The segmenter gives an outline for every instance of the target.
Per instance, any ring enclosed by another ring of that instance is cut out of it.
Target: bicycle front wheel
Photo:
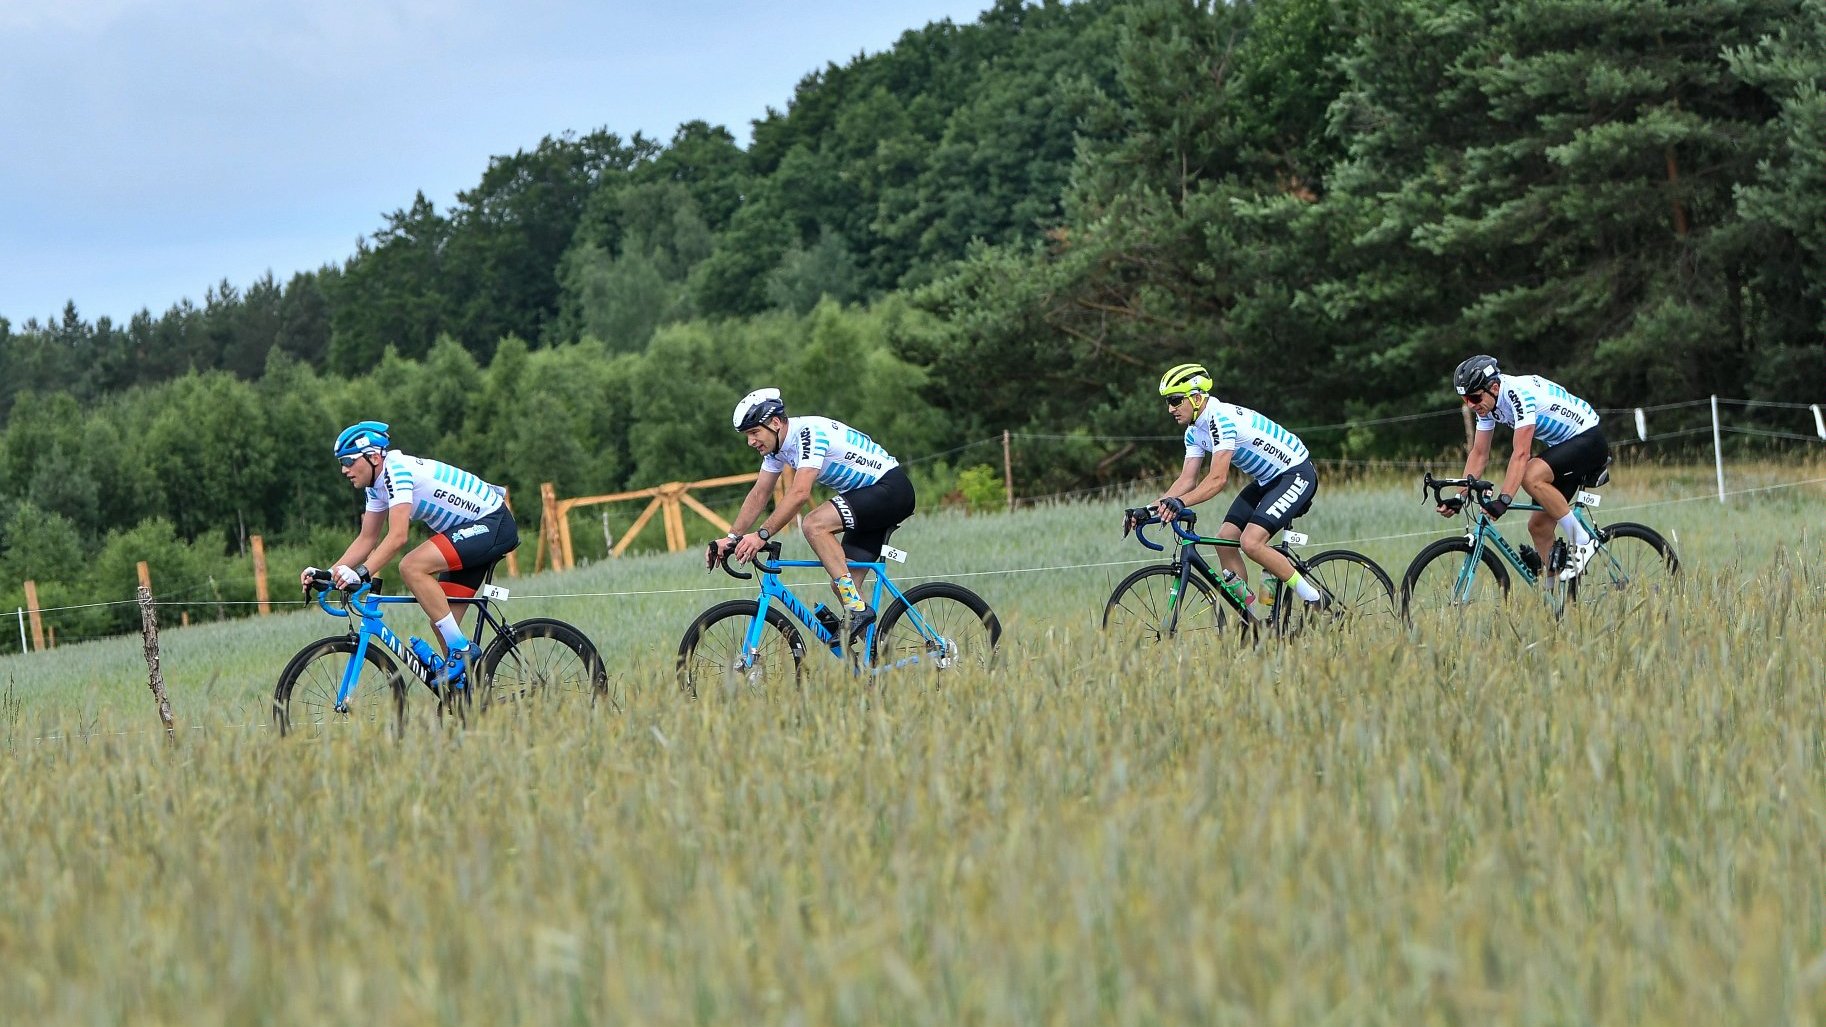
[[[903,598],[888,604],[875,630],[872,658],[876,665],[921,667],[935,671],[969,668],[988,670],[994,666],[1002,627],[986,601],[966,587],[947,582],[928,582],[906,589]]]
[[[336,697],[357,649],[357,641],[346,635],[325,637],[302,648],[283,669],[274,692],[273,709],[274,722],[283,736],[301,728],[320,730],[342,726],[383,725],[391,718],[397,730],[404,726],[407,693],[416,680],[409,682],[394,660],[377,644],[368,645],[353,688],[342,711],[335,709]]]
[[[1510,588],[1508,571],[1489,548],[1483,549],[1480,562],[1472,563],[1470,556],[1473,547],[1467,538],[1459,537],[1439,540],[1423,549],[1406,569],[1401,588],[1401,608],[1403,616],[1411,622],[1423,614],[1439,614],[1460,610],[1474,605],[1494,603],[1506,598]]]
[[[1222,631],[1227,621],[1225,608],[1205,581],[1196,576],[1189,577],[1187,594],[1179,595],[1179,570],[1171,565],[1159,565],[1136,570],[1119,583],[1106,603],[1102,624],[1105,631],[1115,637],[1138,643],[1156,643],[1177,633],[1201,638],[1214,636]]]
[[[680,690],[693,699],[719,684],[730,693],[739,687],[760,693],[769,685],[800,684],[804,644],[795,625],[778,609],[769,608],[758,646],[751,652],[746,647],[746,637],[759,607],[754,600],[730,600],[708,609],[690,625],[681,642],[676,663]]]
[[[1302,576],[1330,600],[1321,615],[1326,625],[1349,630],[1365,624],[1393,619],[1396,611],[1394,586],[1385,571],[1372,559],[1354,551],[1338,549],[1321,552],[1308,561]],[[1293,590],[1283,585],[1277,598],[1282,631],[1291,634],[1313,624],[1307,614],[1306,605]]]
[[[1638,523],[1623,522],[1598,529],[1599,547],[1576,582],[1580,601],[1600,600],[1607,595],[1622,593],[1652,595],[1664,592],[1673,586],[1680,566],[1678,556],[1670,543],[1654,529]]]
[[[620,705],[610,696],[606,668],[595,646],[581,631],[566,622],[545,618],[534,618],[511,625],[508,631],[495,637],[481,657],[479,677],[483,709],[503,702],[519,702],[538,697],[545,701],[601,703],[618,710]]]

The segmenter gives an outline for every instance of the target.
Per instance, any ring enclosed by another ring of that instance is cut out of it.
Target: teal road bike
[[[1681,564],[1673,546],[1658,531],[1637,522],[1598,525],[1591,514],[1602,502],[1595,490],[1608,482],[1608,467],[1580,482],[1571,502],[1573,513],[1599,546],[1581,575],[1565,583],[1557,579],[1567,557],[1567,542],[1560,538],[1545,557],[1528,544],[1513,545],[1501,535],[1481,506],[1498,488],[1494,483],[1474,478],[1436,479],[1429,473],[1423,477],[1423,494],[1435,504],[1457,509],[1465,518],[1464,535],[1436,541],[1421,550],[1406,570],[1401,585],[1401,611],[1407,620],[1497,602],[1507,597],[1515,580],[1538,589],[1549,609],[1558,617],[1573,602],[1594,602],[1618,595],[1652,595],[1673,587]],[[1517,502],[1509,510],[1527,512],[1541,510],[1538,504]],[[1443,496],[1448,487],[1468,490],[1465,495]]]
[[[852,572],[873,574],[872,608],[880,614],[851,638],[841,617],[821,604],[812,610],[781,581],[783,569],[822,567],[817,560],[780,560],[781,542],[771,540],[757,553],[752,565],[761,574],[759,598],[729,600],[704,611],[687,629],[678,649],[677,670],[680,689],[692,699],[712,689],[764,691],[767,686],[800,684],[807,650],[815,647],[848,664],[856,674],[919,670],[938,675],[994,667],[1002,626],[986,601],[966,587],[947,581],[925,581],[903,590],[890,579],[887,560],[904,561],[905,554],[888,546],[881,561],[848,563]],[[727,553],[720,560],[722,571],[737,579],[752,580],[754,574],[731,567]]]
[[[499,606],[509,593],[487,579],[474,597],[450,599],[453,607],[473,607],[472,642],[479,654],[465,675],[454,682],[446,682],[440,656],[425,642],[408,647],[384,621],[387,606],[416,605],[415,597],[379,595],[379,581],[365,581],[353,590],[335,589],[327,571],[319,573],[304,591],[328,615],[349,620],[348,632],[322,638],[303,647],[283,669],[274,692],[273,715],[280,732],[391,720],[403,731],[416,696],[427,695],[441,713],[463,714],[472,706],[483,708],[513,701],[573,699],[613,706],[606,669],[594,644],[577,627],[547,617],[508,622]]]
[[[1257,605],[1270,612],[1266,619],[1249,614],[1245,603],[1223,587],[1221,577],[1197,547],[1239,548],[1241,542],[1196,534],[1197,513],[1184,509],[1171,522],[1163,522],[1148,508],[1124,510],[1124,533],[1132,529],[1142,546],[1161,552],[1168,547],[1147,537],[1147,526],[1167,523],[1175,535],[1171,561],[1137,569],[1115,587],[1104,608],[1102,626],[1109,636],[1152,644],[1181,634],[1210,638],[1234,629],[1247,641],[1266,628],[1284,636],[1296,635],[1314,624],[1344,630],[1371,623],[1394,623],[1393,585],[1385,571],[1368,556],[1345,549],[1329,549],[1307,557],[1295,551],[1310,540],[1305,535],[1288,529],[1274,546],[1323,596],[1322,608],[1310,608],[1293,589],[1278,581],[1259,595]]]

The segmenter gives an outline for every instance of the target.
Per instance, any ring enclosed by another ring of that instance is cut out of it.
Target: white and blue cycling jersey
[[[875,484],[890,470],[898,466],[898,461],[865,434],[841,422],[822,416],[801,415],[791,417],[779,452],[763,458],[762,471],[778,473],[789,465],[797,470],[816,469],[818,483],[842,493]]]
[[[1184,437],[1187,457],[1203,457],[1224,451],[1232,451],[1232,465],[1255,480],[1265,482],[1310,459],[1308,448],[1295,434],[1258,412],[1241,406],[1210,399],[1201,413],[1188,427]]]
[[[437,461],[412,456],[390,449],[385,454],[381,471],[374,484],[366,489],[366,512],[384,512],[392,507],[411,504],[411,519],[424,523],[432,532],[441,533],[462,524],[478,520],[499,509],[505,501],[505,490],[459,468]]]
[[[1476,428],[1479,432],[1493,431],[1499,421],[1516,429],[1534,426],[1536,439],[1549,446],[1556,445],[1580,434],[1599,423],[1599,415],[1589,403],[1571,394],[1560,385],[1538,375],[1516,375],[1504,374],[1500,376],[1498,399],[1490,414],[1477,417]]]

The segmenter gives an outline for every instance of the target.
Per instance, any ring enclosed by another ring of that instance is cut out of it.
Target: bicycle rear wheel
[[[1599,548],[1575,582],[1580,601],[1589,602],[1620,593],[1651,595],[1664,592],[1674,586],[1680,565],[1679,559],[1671,544],[1656,531],[1642,524],[1623,522],[1598,529]]]
[[[391,718],[396,730],[404,728],[407,694],[417,680],[408,680],[392,658],[377,644],[368,645],[357,680],[343,711],[335,710],[335,701],[345,673],[357,650],[357,640],[345,635],[322,638],[303,647],[284,667],[274,690],[273,715],[281,735],[303,728],[322,730],[340,726],[383,725]]]
[[[1137,643],[1156,643],[1176,633],[1200,639],[1221,634],[1228,621],[1226,608],[1206,582],[1195,575],[1188,578],[1188,589],[1185,595],[1179,595],[1179,570],[1171,565],[1157,565],[1136,570],[1118,584],[1106,603],[1102,623],[1103,629],[1113,636]],[[1177,607],[1177,622],[1172,618]]]
[[[690,625],[681,642],[677,659],[677,671],[680,688],[689,698],[698,698],[703,692],[720,684],[727,693],[742,688],[759,693],[768,685],[800,684],[804,644],[796,627],[779,609],[769,608],[758,648],[752,652],[746,651],[746,637],[759,605],[755,600],[730,600],[708,609]]]
[[[967,588],[950,582],[927,582],[905,590],[904,597],[888,604],[875,630],[871,658],[876,666],[909,666],[938,671],[966,668],[988,670],[994,666],[1001,632],[999,621],[985,600]]]
[[[1438,616],[1453,613],[1472,606],[1499,602],[1507,597],[1511,585],[1508,571],[1491,550],[1485,547],[1477,564],[1470,563],[1471,542],[1463,537],[1440,539],[1424,548],[1409,565],[1401,585],[1401,609],[1403,616],[1411,622],[1424,615]]]
[[[502,703],[527,701],[536,697],[545,701],[579,701],[593,705],[600,703],[619,711],[620,705],[610,693],[606,669],[596,647],[580,630],[565,622],[546,618],[534,618],[511,625],[507,631],[496,636],[482,655],[479,677],[483,709]]]
[[[1373,560],[1355,551],[1337,549],[1321,552],[1308,561],[1302,576],[1329,600],[1323,611],[1313,615],[1294,590],[1282,585],[1276,598],[1281,630],[1288,635],[1321,624],[1350,631],[1367,623],[1393,620],[1396,612],[1395,589],[1386,572]]]

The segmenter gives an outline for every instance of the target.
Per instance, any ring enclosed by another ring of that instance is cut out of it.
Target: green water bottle
[[[1258,601],[1265,613],[1271,614],[1281,582],[1275,575],[1269,572],[1264,572],[1262,583],[1262,590]]]
[[[1245,582],[1233,571],[1227,568],[1221,573],[1220,584],[1223,589],[1235,602],[1239,608],[1247,608],[1247,590]]]

